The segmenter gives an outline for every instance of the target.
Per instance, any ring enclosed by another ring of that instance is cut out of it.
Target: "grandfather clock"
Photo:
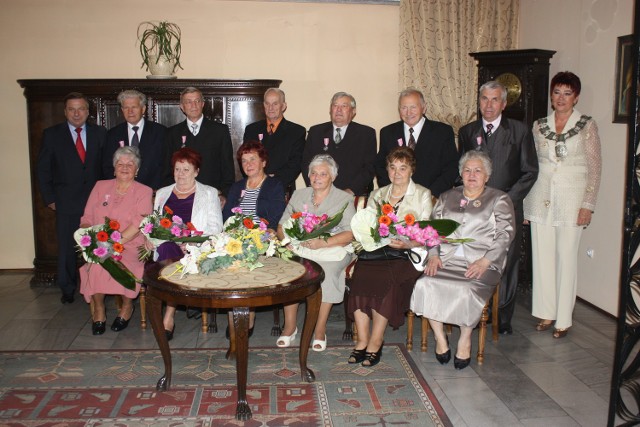
[[[535,49],[526,49],[524,50],[517,50],[482,52],[474,52],[469,54],[477,61],[478,71],[478,88],[487,81],[496,80],[503,84],[508,89],[507,106],[503,113],[506,117],[522,121],[530,127],[536,119],[547,116],[549,73],[549,62],[555,51]]]
[[[520,50],[474,52],[469,54],[477,61],[478,71],[478,88],[487,81],[496,80],[503,84],[507,89],[507,105],[503,113],[507,117],[524,122],[530,129],[535,120],[548,115],[547,110],[549,96],[549,62],[555,51],[535,49]],[[526,225],[523,230],[519,271],[519,290],[528,294],[532,290],[530,230]],[[480,113],[478,109],[478,118]]]

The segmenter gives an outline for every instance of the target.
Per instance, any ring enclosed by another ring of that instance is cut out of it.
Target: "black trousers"
[[[501,280],[499,294],[499,319],[501,327],[510,326],[515,307],[518,282],[518,278],[521,250],[524,217],[522,207],[515,209],[515,236],[509,247],[506,264]]]
[[[76,243],[73,237],[74,232],[79,228],[81,214],[63,214],[56,212],[56,229],[58,245],[57,283],[61,290],[63,295],[73,295],[78,285],[78,275],[77,258]]]

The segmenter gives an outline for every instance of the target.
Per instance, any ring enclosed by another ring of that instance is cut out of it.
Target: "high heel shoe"
[[[437,353],[435,349],[434,350],[435,355],[438,362],[443,365],[448,363],[450,361],[451,357],[451,352],[450,348],[448,348],[446,352],[444,353]],[[446,339],[447,341],[447,346],[449,347],[449,344],[448,335]]]
[[[93,322],[92,327],[92,334],[95,335],[101,335],[105,333],[106,327],[106,318],[105,321],[97,321]]]
[[[281,335],[277,340],[276,345],[281,348],[290,347],[292,342],[294,341],[298,332],[297,326],[292,335],[288,336],[284,335]]]
[[[545,331],[551,328],[553,324],[553,321],[549,321],[549,323],[546,323],[542,320],[538,322],[535,327],[536,331]]]
[[[384,341],[377,352],[366,352],[366,354],[365,359],[361,362],[362,366],[368,367],[372,367],[376,365],[380,362],[381,357],[384,344]]]
[[[569,328],[556,328],[553,333],[553,338],[555,338],[557,339],[565,337],[567,335]]]
[[[362,363],[366,358],[366,348],[362,349],[354,349],[350,355],[348,361],[349,364],[353,364]]]
[[[165,329],[165,334],[167,341],[171,341],[173,337],[175,329],[175,323],[173,327],[171,330],[169,330]]]
[[[327,337],[325,333],[324,340],[320,340],[314,339],[312,343],[312,350],[317,352],[321,352],[325,350],[327,345]]]
[[[135,311],[135,305],[134,307],[133,305],[131,314],[129,318],[130,319],[125,320],[125,319],[119,316],[114,319],[114,321],[111,326],[111,330],[115,332],[118,332],[124,330],[128,325]]]
[[[460,370],[461,370],[467,367],[470,363],[471,357],[465,359],[461,359],[456,356],[454,356],[454,365],[455,369]]]

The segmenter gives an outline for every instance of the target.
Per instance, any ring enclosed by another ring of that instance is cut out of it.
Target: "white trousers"
[[[532,265],[533,279],[532,302],[532,315],[541,319],[550,320],[555,320],[555,328],[562,329],[572,326],[572,317],[577,291],[577,264],[579,245],[583,228],[564,226],[557,227],[531,222]]]

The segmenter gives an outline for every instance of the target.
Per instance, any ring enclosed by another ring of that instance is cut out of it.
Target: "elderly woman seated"
[[[280,239],[285,239],[284,225],[294,213],[306,209],[309,213],[319,216],[325,214],[329,217],[334,216],[345,207],[342,218],[336,227],[331,230],[329,238],[317,238],[305,240],[299,245],[293,245],[292,249],[297,255],[315,261],[323,268],[325,277],[322,283],[322,299],[312,345],[312,350],[319,352],[324,351],[327,345],[326,326],[332,305],[343,301],[345,286],[345,267],[351,262],[353,254],[346,249],[354,238],[349,225],[355,212],[352,195],[335,187],[333,183],[338,174],[338,166],[331,156],[325,154],[315,155],[309,165],[310,186],[294,192],[279,223],[277,234]],[[283,333],[276,342],[277,347],[289,347],[296,337],[298,331],[296,322],[297,318],[298,302],[284,306],[285,322]]]
[[[142,277],[144,264],[138,259],[137,248],[143,244],[145,240],[139,230],[140,219],[152,211],[152,189],[134,180],[140,165],[141,160],[137,147],[120,147],[113,155],[114,178],[97,182],[90,195],[83,214],[80,227],[85,228],[103,223],[106,217],[119,221],[124,249],[121,262],[138,278]],[[119,283],[100,265],[88,263],[80,269],[81,285],[80,291],[87,302],[93,302],[93,318],[92,331],[93,335],[102,335],[106,328],[106,311],[104,301],[106,295],[121,295],[123,302],[118,315],[112,323],[111,330],[118,332],[126,328],[133,315],[134,309],[133,301],[138,295],[141,286],[137,282],[134,290],[128,290]]]
[[[484,306],[495,290],[505,264],[508,247],[514,236],[514,212],[512,202],[506,193],[486,186],[492,171],[491,161],[487,155],[479,151],[468,151],[461,157],[458,167],[464,184],[442,194],[432,213],[432,219],[448,218],[459,222],[461,226],[449,237],[474,239],[468,243],[456,244],[445,242],[429,249],[429,255],[424,274],[416,283],[409,308],[416,314],[428,318],[436,340],[435,358],[442,364],[447,364],[452,356],[442,323],[455,324],[461,328],[454,364],[456,369],[463,369],[469,365],[471,349],[471,332],[479,321]]]

